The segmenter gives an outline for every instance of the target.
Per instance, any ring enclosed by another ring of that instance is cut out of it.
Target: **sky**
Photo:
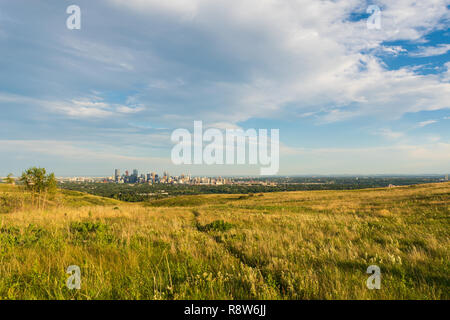
[[[49,1],[0,0],[0,177],[12,172],[17,175],[30,166],[44,167],[58,176],[111,176],[115,168],[145,172],[166,170],[173,174],[190,173],[194,175],[258,175],[260,165],[173,165],[170,156],[172,147],[171,134],[177,127],[193,131],[193,121],[202,121],[205,128],[279,129],[280,145],[280,175],[347,174],[450,174],[450,0],[409,1],[309,0],[175,0],[167,1],[147,0]],[[81,30],[71,30],[66,27],[67,7],[74,4],[81,8]],[[371,5],[378,5],[381,14],[380,29],[368,28],[367,21],[371,15],[366,9]]]

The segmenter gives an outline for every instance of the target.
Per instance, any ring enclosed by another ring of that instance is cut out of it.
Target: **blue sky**
[[[280,130],[280,174],[413,174],[450,172],[450,1],[440,0],[414,1],[386,1],[246,0],[233,2],[222,0],[174,0],[170,2],[151,0],[41,1],[0,1],[0,176],[12,172],[16,174],[33,165],[45,167],[59,176],[80,175],[111,175],[114,168],[161,171],[165,169],[174,174],[185,172],[208,175],[257,174],[260,166],[174,166],[170,159],[171,144],[170,133],[177,128],[193,129],[193,120],[202,120],[206,127],[229,128],[274,128]],[[66,8],[73,3],[81,7],[81,30],[66,29]],[[373,3],[381,7],[381,29],[368,29],[366,8]]]

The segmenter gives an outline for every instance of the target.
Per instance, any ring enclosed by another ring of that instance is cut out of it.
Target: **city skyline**
[[[415,174],[304,174],[282,175],[260,176],[262,175],[222,175],[218,174],[206,175],[194,175],[189,172],[184,172],[171,174],[167,170],[163,170],[160,172],[150,169],[132,169],[138,171],[140,176],[154,173],[159,176],[163,176],[167,173],[171,177],[188,176],[192,178],[255,178],[253,179],[262,178],[262,179],[297,177],[368,177],[366,178],[375,177],[424,177],[428,176],[439,177],[443,177],[444,180],[448,180],[449,173],[443,172]],[[72,178],[89,179],[107,179],[114,180],[116,168],[110,174],[78,175],[66,175],[54,176],[58,179],[68,179]],[[11,173],[13,178],[19,178],[21,174],[15,174],[9,171],[8,175],[0,175],[0,179],[5,179]],[[128,170],[129,176],[133,175],[130,170],[125,169],[123,173],[119,168],[120,176],[125,176]]]

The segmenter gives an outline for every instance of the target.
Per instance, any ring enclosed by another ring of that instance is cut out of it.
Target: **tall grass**
[[[207,195],[178,198],[144,204],[131,204],[74,192],[63,192],[51,199],[46,210],[37,210],[26,205],[16,207],[6,204],[4,208],[14,208],[0,213],[0,299],[449,299],[450,277],[449,241],[450,184],[443,183],[409,187],[348,191],[321,191],[273,193],[243,198],[239,195]],[[65,286],[68,276],[65,272],[69,265],[78,265],[81,270],[81,290],[70,290]],[[381,268],[381,290],[368,290],[366,268],[374,264]],[[0,186],[0,200],[20,196],[15,188]]]

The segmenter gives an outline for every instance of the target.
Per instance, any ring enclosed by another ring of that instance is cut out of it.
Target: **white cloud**
[[[396,55],[407,51],[400,46],[384,46],[382,41],[409,40],[420,41],[424,35],[433,30],[443,27],[442,20],[449,17],[446,0],[414,1],[378,1],[382,11],[382,30],[367,30],[366,21],[349,21],[349,14],[356,11],[365,12],[368,3],[359,0],[343,1],[269,1],[249,0],[231,4],[227,1],[210,2],[201,0],[177,1],[169,5],[158,1],[126,0],[113,0],[114,5],[130,9],[141,14],[168,13],[190,18],[181,23],[188,29],[199,31],[207,38],[215,39],[215,48],[228,58],[235,61],[245,61],[249,76],[244,82],[206,82],[198,94],[204,96],[204,92],[214,92],[227,96],[226,103],[193,110],[186,116],[199,117],[214,122],[222,121],[235,123],[254,117],[274,117],[288,104],[296,104],[300,110],[305,107],[320,109],[325,106],[336,105],[322,115],[324,123],[346,120],[357,116],[374,115],[384,118],[400,118],[404,113],[450,108],[450,84],[443,83],[437,75],[420,75],[412,68],[405,67],[398,70],[388,70],[374,54],[385,51]],[[155,88],[168,88],[165,80],[150,84]],[[347,106],[357,104],[350,111]],[[174,94],[185,92],[174,89]],[[369,53],[362,54],[363,49]],[[224,114],[225,107],[229,112]]]
[[[397,132],[393,131],[390,129],[385,128],[374,132],[374,134],[382,136],[389,139],[398,139],[403,137],[406,135],[402,132]]]
[[[406,40],[421,41],[427,33],[443,27],[442,20],[449,17],[446,0],[410,1],[376,1],[382,11],[382,30],[367,30],[366,20],[350,21],[350,15],[356,12],[365,13],[370,1],[354,0],[337,1],[295,0],[245,0],[234,3],[224,0],[174,0],[170,1],[142,0],[110,0],[104,2],[111,5],[105,12],[112,13],[111,17],[98,16],[98,25],[108,25],[97,29],[89,28],[80,38],[77,33],[51,34],[50,39],[58,39],[62,47],[57,51],[52,47],[51,54],[59,55],[53,59],[66,73],[68,78],[77,77],[76,85],[81,82],[88,88],[104,90],[108,83],[113,85],[105,90],[133,92],[134,104],[154,107],[153,116],[164,114],[164,127],[177,115],[182,121],[202,118],[206,122],[226,122],[235,124],[253,118],[272,118],[281,114],[289,106],[295,105],[294,115],[325,110],[316,116],[326,122],[341,121],[359,116],[374,115],[381,117],[397,118],[408,112],[449,108],[450,85],[437,75],[421,75],[412,68],[402,68],[391,72],[376,56],[381,52],[401,55],[406,50],[399,46],[387,46],[384,41]],[[108,117],[113,110],[91,106],[76,110],[66,103],[56,108],[72,116],[83,117]],[[102,12],[103,7],[98,5],[92,15]],[[66,97],[55,97],[50,100],[65,101]],[[120,16],[123,22],[113,20]]]
[[[55,112],[61,113],[70,117],[81,118],[101,118],[108,117],[113,115],[113,113],[110,106],[106,103],[87,100],[73,100],[69,102],[61,101],[42,102],[46,107]]]
[[[214,122],[216,123],[207,124],[206,127],[209,128],[216,128],[220,130],[233,129],[242,129],[241,127],[235,124],[226,122]]]
[[[442,77],[442,81],[446,82],[450,82],[450,62],[448,62],[444,64],[444,68],[447,69],[443,72]]]
[[[117,104],[104,102],[103,98],[95,96],[87,98],[75,99],[68,101],[61,100],[57,101],[53,101],[28,97],[25,96],[15,95],[0,92],[0,103],[30,104],[45,108],[53,112],[65,115],[72,118],[106,118],[122,114],[124,115],[137,113],[147,109],[141,105],[134,105],[128,106]]]
[[[406,53],[407,51],[407,50],[400,46],[386,46],[382,45],[380,49],[384,52],[391,54],[396,56],[402,53]]]
[[[129,114],[137,113],[142,111],[146,109],[142,106],[132,106],[132,107],[120,105],[116,107],[116,111],[120,113]]]
[[[173,0],[169,1],[147,0],[134,0],[130,1],[116,0],[110,0],[115,4],[129,7],[140,12],[145,11],[156,11],[164,14],[171,13],[176,15],[185,19],[192,19],[196,15],[200,5],[206,1],[200,0]]]
[[[450,52],[450,44],[440,44],[436,46],[420,46],[418,51],[414,52],[410,52],[409,55],[415,57],[425,57],[436,56],[446,54],[449,50]]]
[[[417,126],[418,127],[424,127],[426,126],[437,122],[437,120],[427,120],[425,121],[419,122]]]

